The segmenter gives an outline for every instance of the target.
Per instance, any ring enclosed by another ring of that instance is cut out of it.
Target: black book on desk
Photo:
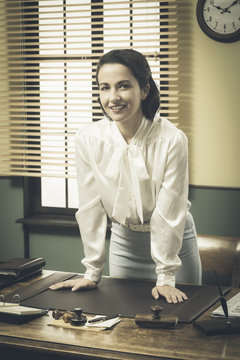
[[[23,279],[27,277],[40,272],[45,265],[45,260],[42,258],[14,258],[0,263],[0,288],[10,285],[15,282]]]
[[[5,277],[18,278],[24,276],[25,276],[42,268],[45,264],[45,260],[42,258],[14,258],[0,263],[0,277]]]

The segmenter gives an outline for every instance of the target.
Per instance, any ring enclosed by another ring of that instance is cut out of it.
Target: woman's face
[[[98,74],[98,79],[100,94],[100,101],[105,111],[112,120],[126,124],[138,122],[142,120],[143,113],[142,112],[141,101],[147,97],[149,89],[149,84],[145,89],[141,89],[137,80],[134,76],[129,68],[121,64],[115,63],[106,64],[101,67]]]

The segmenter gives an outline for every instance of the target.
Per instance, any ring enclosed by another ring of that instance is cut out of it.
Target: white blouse
[[[157,285],[168,285],[175,286],[175,275],[181,264],[178,254],[181,247],[186,215],[190,205],[188,198],[188,144],[186,135],[165,118],[156,117],[152,123],[144,117],[142,122],[130,144],[128,145],[114,122],[106,118],[82,127],[76,135],[76,162],[79,197],[79,209],[76,214],[83,244],[85,257],[82,261],[86,268],[85,278],[99,282],[105,261],[105,242],[107,223],[107,215],[113,221],[124,225],[129,224],[150,223],[151,249],[151,255],[156,265]]]

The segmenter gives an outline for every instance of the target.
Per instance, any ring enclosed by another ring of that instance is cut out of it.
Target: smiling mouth
[[[116,112],[120,111],[125,108],[125,105],[120,105],[116,106],[110,106],[110,109],[114,112]]]

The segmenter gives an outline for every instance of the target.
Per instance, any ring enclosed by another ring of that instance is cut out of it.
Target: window
[[[179,122],[178,107],[178,58],[177,7],[176,0],[164,1],[123,0],[119,1],[109,0],[100,1],[96,0],[44,0],[34,1],[14,0],[10,2],[4,0],[1,6],[1,18],[5,19],[2,28],[6,54],[0,69],[2,75],[5,79],[6,89],[3,124],[4,128],[4,139],[1,146],[3,155],[0,167],[2,175],[31,176],[37,184],[37,189],[41,189],[41,206],[46,208],[53,207],[65,209],[77,208],[76,186],[74,160],[74,136],[78,128],[85,123],[99,120],[102,116],[97,100],[98,92],[94,76],[97,61],[100,55],[114,48],[133,48],[143,53],[147,58],[152,69],[153,76],[161,91],[161,114],[174,122]]]

